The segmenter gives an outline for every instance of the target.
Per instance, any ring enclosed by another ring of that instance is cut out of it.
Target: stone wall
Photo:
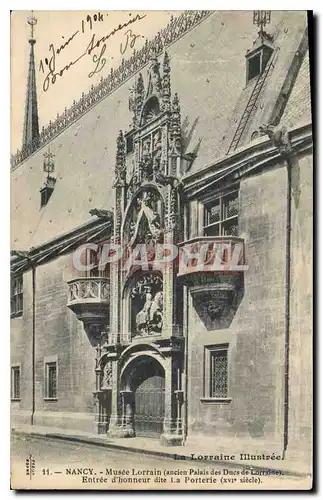
[[[313,215],[313,169],[311,157],[303,157],[294,165],[292,179],[292,208],[291,253],[291,312],[290,335],[290,386],[289,401],[290,405],[289,432],[289,443],[294,449],[307,448],[312,431],[312,415],[313,397],[312,378],[313,374],[312,361],[314,357],[312,337],[313,333],[312,323],[313,277],[313,233],[312,229]]]
[[[240,188],[239,236],[245,239],[245,248],[248,270],[244,272],[244,295],[233,320],[227,329],[207,331],[197,314],[190,299],[188,332],[189,368],[189,392],[188,396],[189,434],[209,434],[219,438],[224,435],[267,439],[273,443],[282,443],[283,425],[283,414],[285,295],[285,255],[287,178],[286,167],[280,163],[273,170],[242,181]],[[293,208],[292,233],[292,246],[291,349],[291,392],[290,409],[295,426],[295,411],[300,413],[299,418],[303,420],[304,432],[308,431],[310,396],[305,394],[310,386],[310,353],[311,293],[310,254],[311,228],[309,224],[311,192],[309,179],[311,175],[311,157],[299,161],[301,198],[297,209]],[[229,388],[228,395],[232,400],[223,404],[211,402],[202,402],[203,392],[204,350],[206,345],[229,343]],[[306,323],[303,341],[295,339],[295,333],[299,338],[303,327],[302,321]],[[307,381],[301,384],[299,378],[304,372]],[[300,355],[302,349],[307,353],[306,358]],[[297,363],[301,363],[303,371],[297,369]],[[299,421],[294,429],[299,429]]]
[[[36,340],[35,359],[35,424],[59,426],[70,428],[77,427],[89,431],[93,429],[94,416],[93,411],[93,397],[92,393],[95,389],[94,359],[95,355],[81,323],[71,311],[66,307],[68,287],[66,281],[72,277],[71,256],[66,255],[36,268],[36,294],[35,298],[36,308],[35,336]],[[21,363],[21,403],[13,403],[13,418],[17,421],[23,419],[27,410],[29,421],[24,423],[30,423],[32,400],[32,286],[31,273],[26,273],[24,277],[24,314],[22,318],[12,319],[12,343],[11,347],[12,359],[12,364]],[[44,359],[57,356],[57,401],[45,400],[45,380]]]

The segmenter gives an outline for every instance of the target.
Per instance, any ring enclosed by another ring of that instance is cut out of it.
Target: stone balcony
[[[241,238],[233,236],[218,237],[210,236],[201,236],[186,241],[179,244],[179,263],[177,276],[181,278],[188,276],[193,276],[199,274],[240,272],[246,270],[244,240]]]
[[[68,295],[67,307],[71,309],[76,315],[79,320],[83,322],[84,328],[92,343],[96,343],[101,333],[101,331],[105,329],[109,322],[110,294],[110,282],[109,278],[103,277],[80,277],[68,281],[69,290]]]
[[[177,278],[187,286],[193,299],[193,303],[199,315],[209,328],[214,327],[215,323],[221,321],[230,316],[236,311],[243,294],[244,272],[248,269],[245,258],[245,247],[243,239],[235,236],[215,237],[208,237],[202,236],[183,242],[179,246]]]

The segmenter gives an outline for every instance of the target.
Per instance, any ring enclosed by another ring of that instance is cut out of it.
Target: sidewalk
[[[276,470],[280,470],[286,475],[302,477],[306,477],[311,475],[311,469],[310,464],[306,463],[302,460],[257,460],[259,461],[245,460],[242,461],[238,459],[229,461],[201,460],[193,460],[191,455],[209,455],[220,454],[222,450],[209,449],[199,441],[199,444],[188,443],[184,446],[173,446],[165,447],[161,445],[158,439],[144,437],[124,438],[109,438],[104,435],[101,435],[74,430],[51,427],[24,425],[19,424],[12,426],[11,430],[13,434],[31,435],[37,437],[44,437],[69,441],[93,445],[159,457],[169,458],[171,460],[176,460],[175,456],[179,460],[187,460],[189,464],[196,465],[209,464],[217,465],[223,467],[241,466],[261,470],[265,469]]]

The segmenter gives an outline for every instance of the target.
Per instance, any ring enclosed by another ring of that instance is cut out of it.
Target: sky
[[[117,68],[122,58],[130,58],[134,49],[139,50],[147,39],[152,39],[157,31],[165,27],[169,21],[171,15],[178,16],[181,11],[99,11],[36,11],[32,14],[38,19],[34,28],[36,77],[39,121],[40,130],[56,117],[57,113],[61,113],[68,107],[93,85],[97,84],[101,77],[107,76],[111,68]],[[11,16],[11,150],[14,154],[21,146],[28,73],[31,27],[26,20],[31,15],[31,11],[12,11]],[[113,29],[135,17],[138,19],[109,37],[104,54],[97,62],[93,62],[93,55],[99,57],[103,43],[91,55],[87,54],[56,78],[53,84],[47,78],[51,56],[55,53],[55,71],[57,72],[76,60],[85,52],[93,39],[94,43],[114,30]],[[104,58],[105,64],[100,71],[94,72],[102,67]]]

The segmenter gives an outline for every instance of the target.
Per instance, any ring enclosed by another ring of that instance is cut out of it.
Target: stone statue
[[[153,139],[153,151],[154,153],[161,149],[161,132],[159,128],[158,131],[154,134]]]
[[[170,185],[171,187],[176,189],[181,187],[183,186],[183,182],[177,177],[172,175],[166,175],[160,172],[157,172],[155,178],[157,183],[166,186],[166,185]]]
[[[101,389],[110,389],[112,384],[112,365],[111,361],[108,361],[105,365],[103,371],[103,376],[102,380]]]
[[[151,193],[147,192],[145,199],[137,198],[137,202],[140,211],[143,211],[147,219],[149,230],[148,240],[152,238],[157,241],[162,237],[163,231],[161,225],[160,216],[157,212],[153,210],[154,199]]]
[[[141,311],[137,314],[136,319],[136,324],[137,332],[142,335],[148,335],[161,332],[162,328],[163,320],[163,295],[162,291],[157,292],[154,298],[149,287],[148,288],[145,297],[145,302],[143,307]]]
[[[164,292],[161,291],[157,292],[152,303],[150,312],[152,320],[151,321],[152,325],[157,331],[161,331],[163,322],[163,293]]]
[[[150,322],[151,316],[150,317],[150,312],[152,304],[152,294],[150,288],[148,288],[147,291],[145,298],[145,302],[143,307],[141,311],[137,314],[136,319],[136,323],[137,331],[139,332],[148,333],[148,326]]]
[[[144,141],[143,142],[143,148],[142,153],[143,157],[146,157],[150,155],[150,138],[149,138]]]
[[[281,154],[288,154],[292,153],[292,147],[289,136],[289,133],[285,126],[279,126],[281,125],[276,126],[269,124],[265,124],[260,127],[261,133],[265,133],[271,140],[274,146],[278,149]]]
[[[91,209],[89,212],[91,216],[96,216],[99,218],[104,219],[108,219],[108,220],[113,218],[113,214],[111,211],[103,209]]]

